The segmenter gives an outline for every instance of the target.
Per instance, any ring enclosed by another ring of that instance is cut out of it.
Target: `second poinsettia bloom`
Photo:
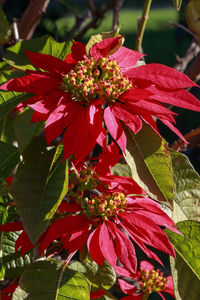
[[[173,283],[172,276],[164,276],[164,273],[159,270],[160,269],[155,269],[153,265],[147,261],[140,261],[140,268],[135,274],[131,274],[127,276],[134,280],[135,284],[137,281],[137,284],[133,285],[129,283],[122,279],[118,280],[120,286],[123,292],[128,295],[120,299],[123,300],[137,300],[148,299],[151,294],[156,293],[160,296],[159,298],[163,300],[168,299],[164,297],[168,294],[175,298],[174,291],[174,287]]]
[[[63,133],[64,159],[74,155],[77,162],[89,154],[96,144],[105,145],[105,127],[124,153],[126,148],[126,137],[122,126],[122,122],[135,134],[141,129],[143,120],[157,130],[156,124],[152,116],[155,116],[182,138],[181,134],[174,126],[174,114],[160,103],[167,103],[193,110],[200,111],[200,102],[191,94],[185,88],[197,85],[185,75],[164,65],[156,64],[136,66],[143,54],[121,46],[122,37],[105,39],[95,44],[86,52],[86,46],[79,42],[74,42],[70,53],[66,57],[64,61],[50,55],[26,51],[26,55],[34,66],[41,70],[37,71],[26,70],[27,75],[12,79],[2,85],[0,89],[22,92],[28,92],[36,95],[23,102],[34,110],[32,122],[46,121],[45,134],[48,144]]]
[[[174,250],[167,236],[160,226],[164,226],[173,231],[178,232],[175,224],[161,209],[159,205],[152,200],[144,196],[133,196],[133,194],[142,194],[143,190],[135,183],[132,178],[113,175],[105,175],[97,174],[92,168],[84,167],[78,175],[73,171],[70,172],[69,179],[69,190],[67,196],[67,201],[63,201],[59,207],[58,212],[61,218],[56,217],[55,221],[51,223],[41,239],[39,245],[39,253],[42,254],[54,240],[61,239],[65,249],[70,253],[79,250],[86,246],[91,257],[97,264],[102,265],[106,259],[116,272],[136,272],[137,260],[136,253],[133,241],[142,249],[149,258],[162,262],[152,249],[155,248],[170,255],[175,256]],[[121,267],[117,264],[120,260]]]

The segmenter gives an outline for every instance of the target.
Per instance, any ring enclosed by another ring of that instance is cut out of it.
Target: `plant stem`
[[[58,282],[56,293],[55,300],[59,299],[58,298],[58,295],[61,282],[64,271],[66,267],[70,261],[73,256],[74,256],[77,251],[77,250],[75,251],[70,254],[69,254],[62,267],[60,275]]]
[[[135,50],[138,51],[142,52],[142,45],[143,37],[146,25],[148,18],[150,8],[152,0],[145,0],[144,4],[143,13],[141,18],[139,22],[139,26],[138,34],[136,38]]]

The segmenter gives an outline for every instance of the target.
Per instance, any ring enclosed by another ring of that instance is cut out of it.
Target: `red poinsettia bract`
[[[8,223],[1,225],[0,226],[0,231],[5,232],[10,232],[21,231],[15,243],[15,249],[16,253],[20,248],[21,253],[21,257],[22,256],[27,252],[33,249],[34,247],[34,246],[31,242],[25,230],[21,221],[15,221],[17,222]]]
[[[155,270],[153,265],[147,261],[141,261],[140,263],[140,267],[139,271],[138,269],[136,274],[132,274],[131,278],[139,282],[139,286],[134,286],[122,279],[118,280],[120,286],[122,290],[125,294],[129,295],[122,298],[120,299],[123,300],[142,300],[143,296],[147,296],[151,294],[152,293],[158,293],[162,300],[165,300],[165,293],[170,295],[175,298],[174,291],[174,287],[173,283],[172,276],[168,276],[168,277],[163,276],[163,272],[161,272],[157,269]]]
[[[137,62],[144,54],[120,46],[121,37],[105,39],[93,45],[87,55],[85,45],[79,42],[74,42],[70,53],[66,57],[64,61],[50,55],[25,51],[31,63],[41,71],[26,70],[27,75],[12,79],[2,85],[0,89],[22,92],[28,92],[36,95],[23,102],[34,110],[32,122],[46,121],[45,130],[46,141],[50,143],[64,132],[63,138],[64,150],[64,160],[74,154],[76,161],[81,161],[94,147],[96,143],[103,144],[101,139],[105,131],[102,127],[102,123],[116,142],[124,153],[126,145],[126,137],[121,122],[131,129],[136,134],[142,127],[143,120],[157,130],[156,123],[151,116],[155,116],[171,129],[180,137],[184,139],[180,132],[174,126],[174,113],[161,104],[166,103],[200,112],[200,102],[184,88],[197,85],[185,75],[172,68],[159,64],[152,64],[137,66]]]
[[[51,223],[46,231],[41,236],[36,244],[39,245],[39,253],[41,254],[48,248],[51,243],[60,238],[65,248],[69,254],[77,250],[81,250],[84,244],[86,244],[90,255],[97,264],[102,265],[105,259],[110,263],[117,272],[123,270],[118,265],[118,259],[121,263],[122,267],[134,273],[136,271],[137,261],[134,244],[135,243],[144,251],[149,258],[156,260],[161,263],[159,258],[149,246],[164,252],[175,257],[175,252],[167,236],[160,226],[164,226],[173,231],[179,233],[174,222],[163,212],[158,203],[144,196],[128,196],[131,193],[141,194],[143,191],[131,178],[113,175],[108,175],[98,176],[90,169],[84,169],[79,177],[81,189],[75,186],[76,192],[73,191],[74,184],[69,184],[68,198],[72,202],[63,201],[59,207],[55,222]],[[17,231],[22,230],[15,244],[16,251],[21,248],[21,254],[23,255],[34,247],[30,241],[25,230],[21,222],[14,222],[5,224],[0,226],[0,231]],[[72,179],[74,179],[74,173],[72,173]],[[60,216],[60,219],[56,219]]]
[[[160,262],[158,257],[148,246],[153,247],[170,255],[175,256],[175,252],[166,235],[159,225],[165,226],[171,230],[178,232],[174,226],[174,222],[162,211],[158,204],[148,198],[140,196],[128,196],[128,190],[133,191],[129,178],[111,175],[112,179],[112,188],[108,188],[110,180],[110,176],[101,179],[101,185],[97,185],[97,189],[88,189],[83,192],[75,191],[79,195],[76,200],[70,197],[72,203],[64,202],[59,209],[63,213],[68,216],[62,217],[50,225],[43,237],[39,246],[39,251],[41,255],[54,239],[60,238],[63,244],[65,249],[68,249],[68,253],[72,253],[77,250],[82,250],[83,245],[86,244],[90,255],[97,264],[102,265],[105,258],[116,271],[122,270],[118,265],[118,259],[123,267],[132,272],[136,272],[137,261],[134,244],[135,243],[145,252],[147,256]],[[83,173],[83,177],[80,178],[80,181],[84,180],[88,173]],[[136,193],[143,191],[138,187]],[[90,185],[91,181],[87,181],[86,185]],[[74,195],[72,190],[69,194]]]
[[[137,265],[134,243],[138,245],[146,254],[150,258],[160,262],[159,258],[149,246],[164,252],[170,255],[175,256],[174,250],[167,236],[160,226],[164,226],[173,231],[178,232],[175,223],[163,212],[158,203],[146,197],[144,191],[134,182],[132,178],[114,175],[111,174],[109,169],[118,161],[119,154],[117,146],[112,142],[100,156],[99,160],[95,167],[83,166],[78,174],[73,168],[69,173],[69,189],[66,197],[60,205],[56,214],[48,228],[41,236],[36,244],[39,245],[39,251],[41,255],[48,248],[51,243],[60,238],[65,248],[69,254],[77,250],[81,250],[85,243],[91,256],[99,265],[103,264],[105,258],[117,271],[122,272],[118,264],[118,259],[122,266],[131,272],[135,272]],[[17,250],[21,248],[22,255],[34,247],[30,241],[25,231],[21,222],[16,222],[5,224],[0,226],[0,231],[16,231],[23,230],[16,241],[15,248]]]
[[[13,294],[15,290],[19,285],[18,283],[11,283],[11,284],[1,290],[0,295],[0,299],[3,300],[11,300],[12,298],[12,294]]]
[[[58,211],[48,228],[41,236],[36,244],[39,245],[39,251],[41,255],[48,248],[51,243],[60,238],[65,248],[69,254],[77,250],[81,250],[84,244],[87,245],[89,253],[95,262],[102,266],[105,258],[111,264],[116,271],[122,271],[118,264],[118,259],[124,268],[132,272],[136,272],[137,262],[134,243],[138,245],[146,254],[150,258],[161,262],[159,258],[149,246],[164,252],[170,255],[175,256],[174,250],[167,236],[160,226],[164,226],[173,231],[179,233],[174,222],[165,214],[158,203],[146,197],[143,190],[134,182],[132,178],[114,175],[110,173],[109,168],[113,166],[118,160],[118,149],[114,142],[101,154],[98,162],[94,168],[86,166],[83,166],[79,173],[72,169],[69,173],[69,189],[65,199],[58,208]],[[31,243],[25,231],[21,222],[16,222],[7,224],[1,225],[0,230],[5,231],[12,231],[23,230],[16,242],[15,246],[16,250],[21,249],[22,255],[34,247]]]

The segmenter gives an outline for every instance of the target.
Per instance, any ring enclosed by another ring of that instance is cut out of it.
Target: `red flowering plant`
[[[175,256],[174,250],[169,241],[167,236],[158,225],[164,226],[175,232],[178,232],[173,221],[162,211],[158,204],[143,195],[144,191],[129,177],[107,176],[96,173],[90,168],[83,168],[78,176],[73,170],[69,179],[68,201],[62,202],[58,209],[60,213],[68,215],[60,218],[51,224],[44,235],[39,246],[39,253],[42,254],[52,241],[60,238],[63,243],[65,249],[68,249],[68,254],[78,250],[82,250],[84,244],[86,243],[90,255],[97,264],[102,265],[105,259],[109,262],[112,267],[116,270],[120,269],[117,265],[118,259],[124,267],[129,270],[135,272],[137,265],[137,260],[134,247],[132,240],[142,249],[147,256],[160,262],[158,256],[147,247],[149,246],[154,247],[170,255]]]
[[[140,261],[140,269],[135,273],[130,276],[134,281],[135,286],[122,279],[119,279],[119,284],[123,292],[130,296],[126,296],[120,299],[123,300],[137,300],[148,299],[149,295],[153,293],[158,293],[161,299],[166,300],[165,295],[168,294],[175,298],[172,276],[165,277],[163,272],[158,269],[155,270],[153,265],[147,261]]]
[[[104,131],[103,124],[124,153],[126,148],[126,137],[122,126],[122,122],[136,134],[142,127],[142,120],[149,124],[157,131],[156,124],[152,116],[157,117],[180,137],[184,139],[180,132],[174,127],[174,113],[160,103],[166,103],[193,110],[200,111],[200,102],[184,88],[196,86],[186,75],[164,65],[156,64],[137,66],[139,60],[144,54],[122,47],[123,36],[104,39],[89,48],[79,42],[74,42],[70,53],[66,56],[64,61],[50,55],[25,51],[28,59],[39,71],[25,70],[27,75],[9,80],[0,86],[2,90],[30,93],[36,94],[24,103],[33,109],[34,113],[31,122],[46,121],[45,128],[46,139],[49,144],[63,133],[64,154],[63,159],[67,159],[74,154],[76,161],[80,161],[89,154],[97,143],[103,144],[101,138]],[[77,138],[73,138],[76,132]]]
[[[157,255],[148,246],[153,247],[170,255],[175,257],[175,252],[166,234],[159,226],[163,226],[175,232],[179,233],[174,222],[163,211],[157,203],[146,196],[144,191],[134,182],[132,178],[114,175],[110,173],[107,161],[115,164],[118,159],[118,149],[113,142],[103,153],[100,157],[98,162],[94,168],[84,165],[78,174],[74,169],[69,171],[69,189],[63,202],[59,205],[57,213],[49,226],[39,239],[36,245],[39,245],[39,254],[42,255],[45,249],[47,249],[54,240],[61,239],[65,249],[70,254],[77,250],[81,251],[85,243],[90,255],[97,264],[102,265],[105,259],[117,271],[122,269],[118,265],[118,259],[121,263],[121,265],[131,272],[135,272],[137,265],[137,259],[134,247],[133,241],[139,246],[148,257],[162,263]],[[5,232],[23,230],[19,236],[15,243],[15,252],[20,248],[22,256],[34,247],[29,239],[21,221],[17,222],[9,223],[0,226],[0,230]]]
[[[123,293],[128,295],[122,299],[147,299],[154,291],[164,300],[166,293],[174,297],[171,275],[166,277],[146,261],[142,261],[138,271],[138,262],[145,259],[165,265],[162,254],[171,256],[171,260],[178,258],[177,273],[181,279],[180,264],[198,273],[193,258],[199,256],[187,251],[187,246],[193,244],[192,232],[197,233],[199,214],[192,213],[198,206],[199,177],[194,171],[184,155],[170,150],[158,130],[156,120],[160,120],[185,142],[186,140],[175,126],[175,113],[168,108],[167,104],[200,112],[200,101],[186,88],[198,86],[190,78],[174,69],[160,64],[153,63],[145,65],[145,54],[122,46],[124,38],[116,31],[93,36],[86,45],[80,42],[57,43],[47,36],[28,41],[22,41],[7,49],[5,56],[6,71],[3,67],[0,76],[0,117],[2,121],[2,133],[0,139],[0,209],[1,251],[0,278],[6,282],[1,294],[12,299],[32,298],[43,299],[47,294],[49,298],[58,300],[60,296],[78,300],[99,299],[113,299],[113,292],[117,276],[124,276],[135,282],[131,285],[119,278],[119,284]],[[17,289],[11,291],[7,282],[19,282]],[[166,213],[167,207],[174,212]],[[188,187],[189,179],[192,187]]]
[[[69,190],[59,207],[48,228],[41,236],[34,246],[32,243],[25,230],[21,221],[5,224],[0,226],[0,230],[6,232],[13,232],[22,230],[15,242],[15,251],[20,250],[22,256],[35,247],[39,245],[39,253],[41,257],[45,250],[55,242],[60,239],[69,257],[78,250],[81,251],[86,246],[91,257],[98,265],[102,266],[105,260],[112,266],[117,273],[124,274],[130,273],[135,274],[137,267],[137,258],[134,243],[137,244],[148,257],[162,263],[160,259],[154,252],[154,248],[175,257],[175,252],[166,234],[159,226],[163,226],[175,232],[180,233],[176,228],[175,224],[161,208],[157,203],[146,196],[144,191],[134,182],[132,178],[114,175],[110,174],[110,167],[118,161],[119,153],[116,145],[113,142],[100,156],[98,162],[94,167],[83,165],[78,173],[73,167],[69,172]],[[105,289],[91,292],[91,298],[97,298],[105,293]],[[59,252],[63,249],[62,246],[56,249]]]

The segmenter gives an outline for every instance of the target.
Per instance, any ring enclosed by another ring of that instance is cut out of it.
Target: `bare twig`
[[[185,26],[181,24],[174,22],[170,22],[169,21],[168,26],[174,26],[180,28],[184,31],[188,33],[190,35],[195,39],[198,41],[198,36],[188,28]]]
[[[196,137],[200,136],[200,127],[197,128],[191,131],[185,135],[184,136],[187,141],[190,141]],[[175,150],[180,150],[185,144],[183,140],[179,139],[180,140],[176,141],[171,145],[170,144],[170,148],[174,149]]]
[[[81,17],[80,18],[77,14],[75,17],[76,20],[74,25],[71,30],[67,34],[66,40],[68,41],[72,39],[73,37],[74,39],[75,34],[79,29],[84,27],[84,25],[89,17],[91,17],[91,13],[90,11],[86,11],[86,13]],[[82,37],[84,33],[80,32],[80,36]],[[80,39],[76,37],[75,39]]]
[[[69,263],[71,259],[75,254],[77,251],[77,250],[73,252],[69,254],[69,255],[65,261],[62,267],[58,282],[56,291],[56,295],[55,300],[59,299],[58,298],[58,295],[61,283],[62,277],[66,267]]]
[[[114,0],[113,15],[113,19],[112,30],[115,30],[116,28],[119,24],[119,17],[120,11],[122,7],[124,0]]]
[[[108,5],[106,0],[102,2],[101,8],[98,8],[95,4],[93,0],[86,0],[88,5],[88,9],[84,14],[83,16],[79,16],[75,14],[75,24],[68,34],[67,35],[66,40],[69,40],[73,38],[79,41],[90,28],[96,28],[100,25],[99,24],[103,19],[107,11],[111,10],[112,9],[114,10],[114,14],[115,20],[113,20],[113,24],[118,24],[118,15],[124,0],[114,0],[110,3]],[[88,24],[87,20],[91,17],[91,19]],[[77,34],[75,33],[78,32]]]
[[[24,13],[19,23],[19,35],[20,39],[30,39],[32,36],[36,28],[42,17],[46,11],[48,5],[50,1],[51,0],[30,0],[29,4]]]
[[[12,23],[13,32],[13,36],[14,42],[18,42],[20,39],[19,40],[19,35],[18,24],[17,19],[13,19],[13,25]]]
[[[189,63],[196,57],[197,57],[200,51],[200,48],[196,40],[193,40],[190,45],[185,55],[181,58],[177,57],[177,64],[173,67],[181,72],[185,72],[186,69]]]
[[[97,9],[96,5],[95,5],[93,0],[86,0],[90,9],[92,15],[96,15],[95,14],[97,10]]]
[[[105,3],[103,3],[101,9],[97,10],[99,9],[96,8],[95,14],[92,15],[92,19],[89,23],[85,25],[86,18],[84,21],[83,27],[82,28],[79,32],[75,37],[75,39],[80,40],[87,31],[91,28],[97,28],[99,24],[99,22],[103,20],[104,17],[106,12],[113,8],[113,3],[110,4],[106,6]]]

